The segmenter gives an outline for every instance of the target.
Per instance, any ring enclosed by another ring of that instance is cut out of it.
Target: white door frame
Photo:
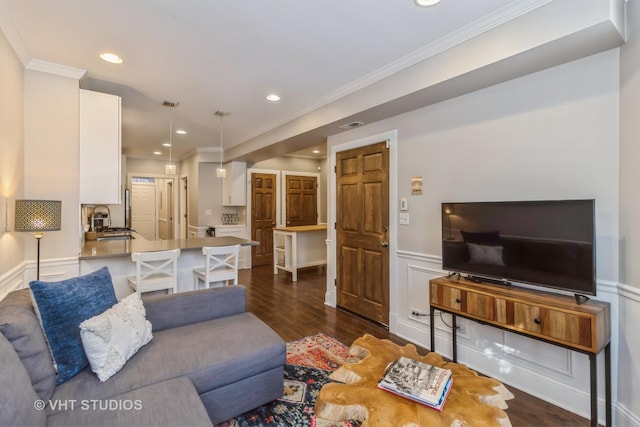
[[[389,144],[389,266],[389,328],[391,332],[397,331],[398,296],[399,288],[398,284],[397,259],[398,209],[397,197],[398,191],[397,142],[397,129],[388,131],[357,139],[330,147],[329,162],[329,182],[327,191],[328,215],[327,266],[325,304],[335,308],[337,304],[336,275],[337,271],[336,246],[337,237],[335,228],[336,218],[337,194],[336,159],[337,153],[373,144],[387,140]]]
[[[176,214],[176,213],[180,212],[178,204],[179,202],[179,197],[175,197],[175,192],[179,182],[176,175],[157,174],[139,173],[127,173],[127,184],[128,188],[132,189],[132,178],[135,177],[149,178],[166,179],[171,179],[173,182],[173,188],[174,194],[173,201],[173,205],[174,219]],[[174,221],[174,227],[173,235],[175,236],[179,235],[180,221]],[[156,236],[157,234],[157,223],[156,225]],[[156,217],[157,215],[157,205],[156,207]]]
[[[174,221],[174,227],[178,230],[178,234],[174,234],[180,239],[188,239],[188,190],[189,180],[187,175],[181,175],[178,182],[179,202],[180,207],[177,214],[178,221]],[[186,191],[183,187],[183,185],[186,181],[187,188]]]

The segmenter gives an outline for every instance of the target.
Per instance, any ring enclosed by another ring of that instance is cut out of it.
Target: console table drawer
[[[537,334],[543,337],[562,344],[587,348],[593,347],[592,336],[591,317],[557,310],[549,309],[543,307],[516,302],[514,302],[514,327],[524,331]]]
[[[432,285],[430,290],[431,292],[431,305],[438,305],[450,309],[462,312],[466,311],[463,305],[463,292],[459,288],[442,285]]]
[[[462,290],[456,287],[438,284],[431,284],[431,304],[435,306],[439,306],[446,309],[453,310],[459,313],[475,317],[481,320],[493,321],[495,318],[495,304],[494,297],[484,293]]]

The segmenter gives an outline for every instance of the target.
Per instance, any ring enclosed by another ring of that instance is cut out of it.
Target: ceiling
[[[200,149],[220,147],[220,119],[214,115],[217,110],[230,113],[224,120],[224,149],[228,150],[282,125],[362,87],[363,82],[377,82],[395,63],[395,70],[409,56],[425,46],[469,28],[519,1],[509,0],[446,0],[431,8],[417,8],[412,0],[327,0],[320,2],[293,0],[238,1],[170,0],[84,0],[0,0],[0,24],[25,66],[37,60],[87,70],[80,84],[83,88],[122,96],[122,141],[124,154],[135,157],[154,158],[153,150],[164,151],[160,158],[168,158],[168,151],[161,143],[169,141],[169,121],[175,129],[185,129],[187,135],[173,135],[173,157],[181,160]],[[97,57],[104,50],[124,57],[123,65],[108,64]],[[277,93],[283,99],[274,103],[264,99],[269,93]],[[178,103],[177,109],[162,106],[164,100]]]

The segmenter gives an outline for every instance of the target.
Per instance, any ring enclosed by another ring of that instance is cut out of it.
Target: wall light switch
[[[405,212],[406,213],[400,213],[399,216],[399,224],[402,225],[409,225],[410,223],[410,214]]]
[[[401,198],[400,201],[400,211],[408,211],[408,199],[406,198]]]

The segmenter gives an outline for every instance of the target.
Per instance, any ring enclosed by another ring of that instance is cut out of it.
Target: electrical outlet
[[[466,333],[466,324],[467,324],[466,320],[458,318],[456,319],[457,333],[460,335],[465,335]]]

